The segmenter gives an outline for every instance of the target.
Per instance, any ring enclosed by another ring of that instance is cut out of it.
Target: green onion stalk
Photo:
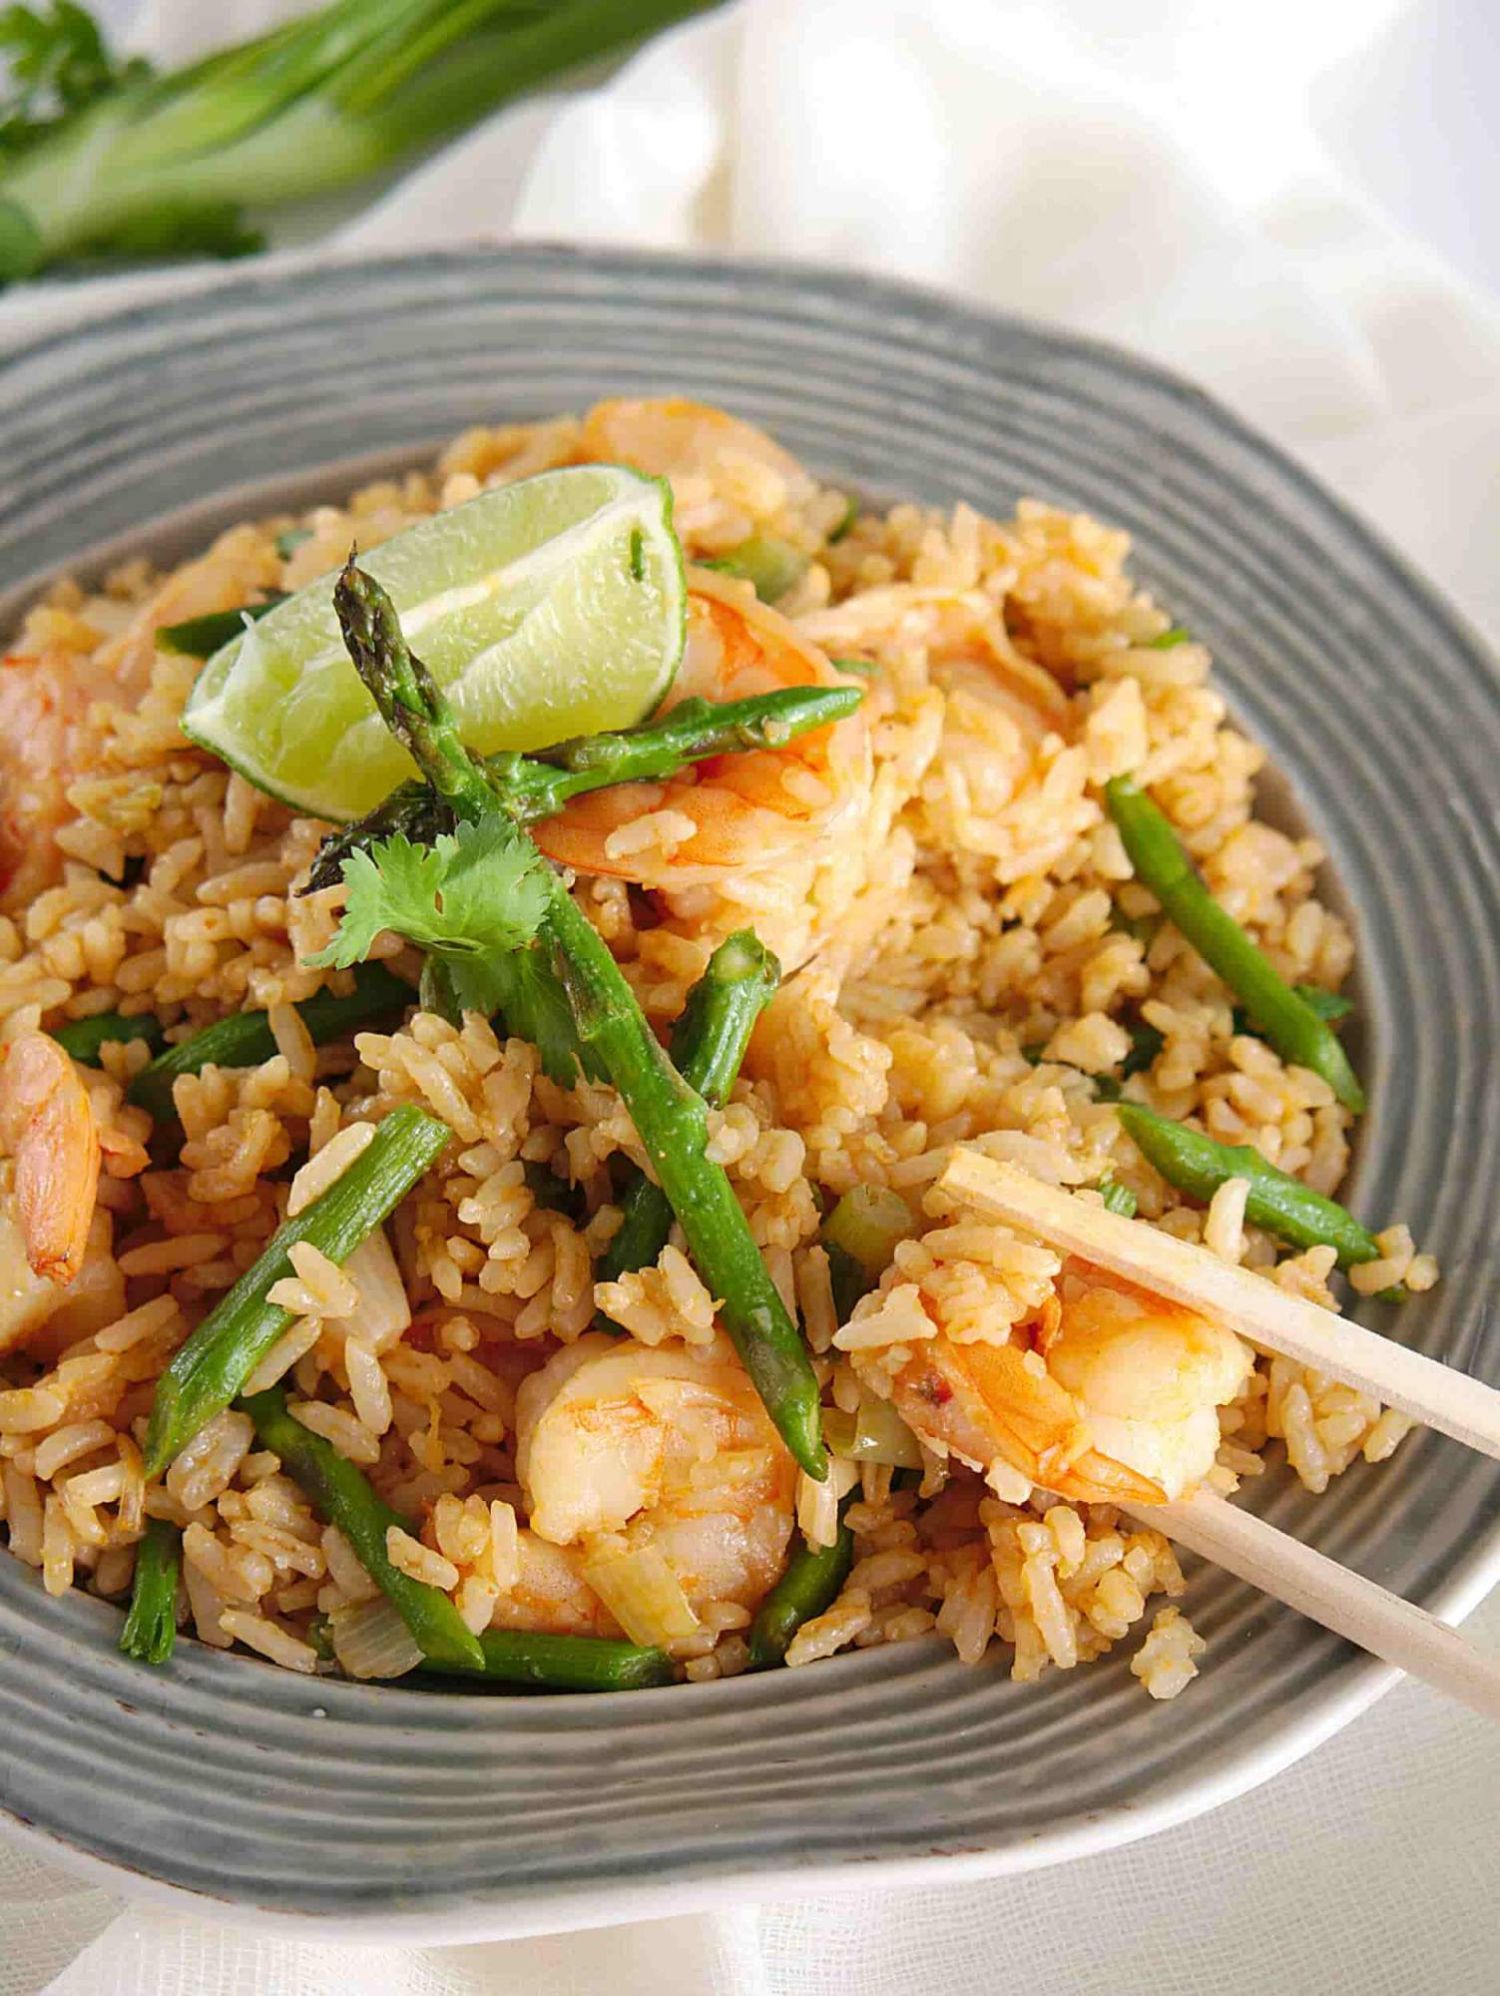
[[[262,246],[244,213],[327,193],[364,179],[449,136],[562,71],[624,47],[698,10],[705,0],[482,0],[335,0],[270,32],[162,77],[130,64],[85,99],[58,92],[62,115],[28,124],[0,173],[0,281],[26,277],[61,260],[93,256],[234,255]],[[65,25],[28,15],[28,30],[62,33]]]

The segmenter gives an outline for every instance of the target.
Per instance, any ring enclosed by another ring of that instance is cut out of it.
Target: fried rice
[[[105,1013],[153,1014],[172,1040],[249,1007],[266,1010],[277,1052],[254,1068],[208,1068],[175,1083],[176,1129],[123,1099],[149,1047],[110,1041],[84,1078],[99,1125],[149,1160],[102,1178],[84,1273],[65,1290],[29,1274],[14,1213],[0,1201],[0,1509],[10,1549],[57,1596],[74,1587],[123,1603],[148,1518],[183,1530],[182,1620],[200,1641],[308,1673],[333,1670],[321,1632],[374,1598],[375,1584],[235,1407],[216,1416],[157,1480],[144,1472],[144,1426],[161,1368],[294,1209],[332,1182],[395,1103],[420,1102],[453,1131],[447,1154],[343,1269],[309,1249],[280,1298],[292,1323],[251,1385],[284,1382],[296,1417],[354,1462],[415,1529],[392,1539],[392,1562],[452,1596],[467,1624],[619,1633],[605,1594],[574,1572],[555,1601],[518,1438],[530,1380],[607,1315],[635,1348],[726,1365],[711,1295],[675,1234],[653,1267],[596,1282],[596,1262],[619,1222],[618,1167],[644,1153],[612,1088],[549,1081],[534,1047],[470,1013],[458,1026],[417,1005],[420,956],[391,934],[375,950],[413,989],[405,1020],[316,1048],[294,1006],[350,974],[308,967],[336,926],[341,890],[298,895],[327,826],[293,814],[185,740],[178,722],[197,664],[154,647],[156,624],[306,583],[434,512],[579,456],[578,420],[470,430],[427,472],[373,484],[347,502],[236,526],[176,576],[131,561],[92,592],[63,580],[28,615],[0,674],[0,720],[22,734],[0,927],[0,1040]],[[1346,1171],[1351,1118],[1323,1079],[1284,1061],[1236,1019],[1231,996],[1134,879],[1101,789],[1127,771],[1152,788],[1213,892],[1287,978],[1337,990],[1352,967],[1349,929],[1318,897],[1319,847],[1254,815],[1262,752],[1231,725],[1201,643],[1158,644],[1170,617],[1130,580],[1126,535],[1029,499],[1006,521],[906,504],[849,520],[848,496],[735,437],[672,468],[676,526],[691,560],[773,534],[807,559],[781,610],[808,644],[867,665],[870,776],[852,821],[779,864],[642,892],[627,876],[579,875],[573,889],[656,1026],[668,1030],[718,941],[748,925],[790,968],[711,1134],[776,1286],[802,1323],[828,1406],[852,1412],[929,1338],[1003,1347],[1047,1315],[1064,1275],[1045,1248],[953,1209],[937,1184],[953,1146],[967,1143],[1063,1188],[1124,1187],[1143,1218],[1333,1309],[1334,1249],[1290,1253],[1245,1220],[1244,1181],[1230,1181],[1206,1210],[1180,1197],[1133,1148],[1096,1077],[1119,1081],[1144,1033],[1151,1058],[1125,1080],[1129,1095],[1332,1193]],[[999,1647],[1019,1680],[1133,1645],[1132,1669],[1153,1697],[1177,1694],[1203,1645],[1173,1602],[1184,1585],[1171,1545],[1106,1502],[1072,1501],[924,1445],[919,1474],[864,1460],[788,1500],[815,1536],[844,1494],[854,1562],[836,1599],[795,1633],[787,1665],[937,1633],[971,1664]],[[1281,1358],[1259,1355],[1220,1420],[1214,1489],[1259,1475],[1280,1452],[1309,1490],[1396,1449],[1409,1423],[1359,1392]],[[918,1220],[878,1287],[842,1325],[820,1223],[830,1203],[859,1185],[901,1192]],[[680,1674],[697,1681],[744,1671],[755,1597],[679,1568],[693,1622],[670,1646]],[[80,690],[72,732],[37,741],[22,680],[43,659]],[[1437,1269],[1394,1225],[1355,1288],[1429,1287]],[[673,851],[669,810],[614,830],[612,860]],[[537,1190],[543,1172],[572,1190],[564,1205]],[[46,798],[67,739],[66,782]]]

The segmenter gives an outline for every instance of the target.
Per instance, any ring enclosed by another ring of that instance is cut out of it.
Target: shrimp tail
[[[72,1282],[82,1270],[101,1169],[100,1137],[91,1101],[68,1054],[46,1034],[32,1031],[19,1037],[10,1048],[0,1078],[0,1142],[14,1158],[14,1195],[28,1262],[32,1272],[64,1287]]]

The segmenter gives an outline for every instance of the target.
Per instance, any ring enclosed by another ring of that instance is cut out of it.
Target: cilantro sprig
[[[365,960],[377,935],[392,930],[444,962],[459,1007],[489,1014],[502,1009],[511,979],[504,959],[534,941],[547,910],[551,889],[539,852],[504,815],[498,814],[483,819],[461,821],[454,832],[439,835],[431,845],[417,845],[400,833],[348,856],[343,865],[348,897],[338,930],[325,949],[307,960],[315,966],[345,968]]]

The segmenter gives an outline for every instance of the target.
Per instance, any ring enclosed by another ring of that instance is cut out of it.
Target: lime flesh
[[[667,485],[620,466],[588,465],[555,470],[488,492],[410,528],[360,558],[360,565],[386,587],[400,615],[404,636],[454,703],[465,744],[481,754],[541,748],[573,735],[631,726],[652,710],[673,680],[684,642],[685,584]],[[330,573],[246,628],[205,663],[183,712],[183,731],[261,788],[300,810],[335,822],[360,817],[415,771],[411,759],[386,730],[341,641]]]

